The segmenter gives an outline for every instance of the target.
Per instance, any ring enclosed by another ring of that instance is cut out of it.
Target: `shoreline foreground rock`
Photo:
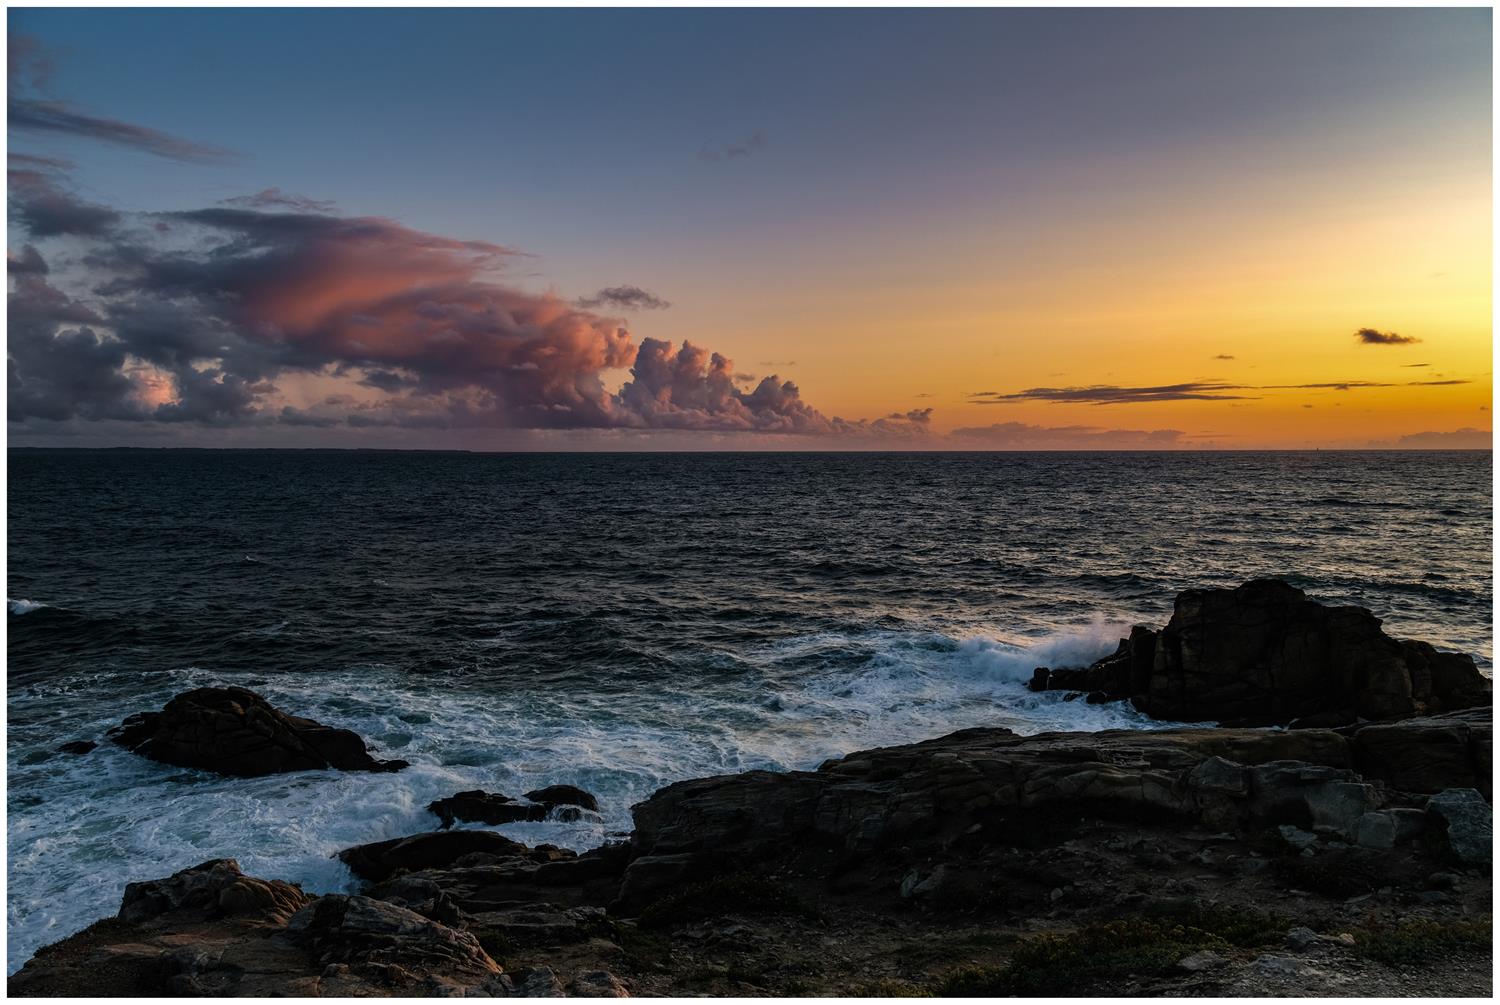
[[[1127,700],[1152,718],[1182,722],[1215,721],[1228,726],[1337,726],[1364,720],[1396,719],[1490,705],[1493,686],[1466,654],[1439,651],[1426,642],[1390,638],[1372,612],[1357,606],[1326,606],[1308,599],[1303,591],[1279,580],[1256,580],[1234,589],[1193,589],[1178,594],[1172,617],[1160,631],[1137,625],[1114,653],[1084,668],[1037,668],[1031,689],[1086,692],[1089,702]]]
[[[489,831],[446,830],[348,849],[339,854],[367,884],[361,894],[313,896],[284,883],[244,876],[231,860],[215,860],[152,883],[129,885],[119,915],[40,951],[8,984],[13,995],[137,994],[466,995],[677,993],[857,993],[877,976],[932,991],[967,979],[937,956],[932,972],[914,973],[896,945],[989,938],[997,974],[1007,974],[1017,940],[1043,929],[1086,931],[1168,915],[1233,926],[1180,952],[1195,965],[1099,985],[1096,993],[1256,993],[1268,970],[1314,994],[1381,924],[1488,925],[1492,713],[1486,708],[1335,730],[1191,729],[1019,735],[1004,729],[970,729],[921,743],[857,752],[810,771],[746,773],[671,784],[635,807],[631,840],[585,853],[525,845]],[[1282,956],[1236,947],[1248,921]],[[728,976],[751,957],[776,971],[753,979]],[[1432,990],[1397,974],[1396,991]]]
[[[197,768],[235,777],[252,777],[289,772],[330,768],[348,771],[392,772],[409,766],[404,760],[377,760],[368,753],[364,740],[356,733],[283,712],[255,692],[235,687],[204,687],[175,696],[160,712],[135,713],[109,734],[110,740],[141,756],[180,767]]]

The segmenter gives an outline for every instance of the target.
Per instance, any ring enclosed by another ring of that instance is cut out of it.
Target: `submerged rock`
[[[242,688],[207,688],[186,692],[173,698],[160,712],[134,713],[112,732],[108,738],[135,753],[163,763],[242,777],[331,768],[349,771],[388,772],[405,768],[408,761],[374,759],[357,733],[282,712],[261,696]]]
[[[1392,639],[1381,630],[1381,621],[1365,608],[1326,606],[1307,599],[1303,591],[1277,580],[1256,580],[1235,589],[1185,590],[1177,596],[1171,620],[1159,632],[1137,626],[1115,653],[1084,669],[1037,669],[1030,684],[1033,690],[1065,689],[1091,691],[1091,700],[1131,699],[1138,709],[1159,720],[1218,721],[1228,725],[1295,724],[1301,727],[1335,726],[1365,720],[1396,719],[1489,705],[1492,686],[1467,655],[1440,652],[1425,642]]]
[[[576,786],[564,784],[558,784],[526,792],[525,798],[549,808],[560,806],[575,806],[593,812],[599,812],[598,800],[594,795]]]

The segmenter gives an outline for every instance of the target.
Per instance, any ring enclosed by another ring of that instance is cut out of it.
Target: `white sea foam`
[[[116,910],[125,882],[158,877],[214,857],[235,857],[249,873],[292,880],[317,893],[353,889],[352,876],[332,855],[350,845],[434,829],[427,803],[462,789],[482,788],[514,795],[551,783],[579,784],[600,797],[601,819],[510,824],[496,828],[521,840],[584,849],[630,829],[630,806],[672,780],[758,768],[803,769],[856,749],[912,741],[975,725],[1000,725],[1026,734],[1052,729],[1150,728],[1154,725],[1123,704],[1093,706],[1027,690],[1022,683],[1038,664],[1083,663],[1113,650],[1121,632],[1100,624],[1029,643],[906,632],[801,637],[750,655],[753,670],[709,687],[690,679],[634,692],[458,691],[380,666],[362,666],[340,674],[230,679],[191,667],[163,677],[149,695],[138,692],[139,680],[114,682],[137,708],[158,707],[180,690],[211,684],[249,685],[286,710],[357,730],[380,755],[406,758],[412,766],[396,775],[320,772],[233,780],[156,764],[107,743],[81,757],[53,753],[64,740],[99,736],[130,709],[105,700],[73,712],[43,739],[17,745],[12,733],[9,909],[11,973],[38,948]],[[47,702],[47,687],[28,688],[27,698]]]
[[[8,612],[13,615],[22,615],[30,613],[49,605],[44,603],[27,599],[17,599],[7,598]]]

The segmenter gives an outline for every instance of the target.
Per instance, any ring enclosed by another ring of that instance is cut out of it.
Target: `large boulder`
[[[199,688],[176,696],[159,712],[134,713],[110,734],[110,739],[136,753],[159,762],[243,778],[288,772],[328,769],[381,772],[401,770],[408,762],[400,760],[377,760],[371,756],[359,734],[282,712],[262,697],[244,688]]]
[[[1381,621],[1365,608],[1325,606],[1308,599],[1303,591],[1277,580],[1256,580],[1235,589],[1194,589],[1179,593],[1171,620],[1158,632],[1138,626],[1116,652],[1087,668],[1037,669],[1031,685],[1034,690],[1065,689],[1091,692],[1091,700],[1132,699],[1137,708],[1154,718],[1181,721],[1216,721],[1229,725],[1333,725],[1360,720],[1398,719],[1490,704],[1491,683],[1465,654],[1440,652],[1425,642],[1392,639],[1381,630]]]

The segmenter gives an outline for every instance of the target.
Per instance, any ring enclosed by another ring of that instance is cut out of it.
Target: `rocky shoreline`
[[[1137,632],[1103,666],[1037,672],[1042,685],[1126,681],[1093,700],[1137,700],[1162,679],[1200,710],[1215,701],[1288,720],[1299,728],[1230,727],[1021,736],[1001,728],[970,729],[920,743],[858,752],[803,772],[755,772],[675,783],[634,807],[630,840],[580,854],[452,825],[591,811],[589,793],[555,786],[516,798],[475,790],[433,803],[434,831],[340,851],[363,892],[312,896],[285,882],[246,876],[227,858],[127,888],[118,915],[39,951],[8,983],[11,995],[440,995],[444,996],[1186,994],[1489,994],[1492,715],[1488,682],[1469,661],[1386,638],[1368,611],[1319,607],[1279,583],[1231,591],[1190,591],[1147,651]],[[112,738],[146,755],[218,760],[245,773],[267,749],[280,765],[335,748],[353,770],[395,770],[324,726],[271,710],[251,692],[206,688],[149,720],[151,745],[139,743],[140,719]],[[1320,673],[1336,675],[1338,686],[1302,686]]]

